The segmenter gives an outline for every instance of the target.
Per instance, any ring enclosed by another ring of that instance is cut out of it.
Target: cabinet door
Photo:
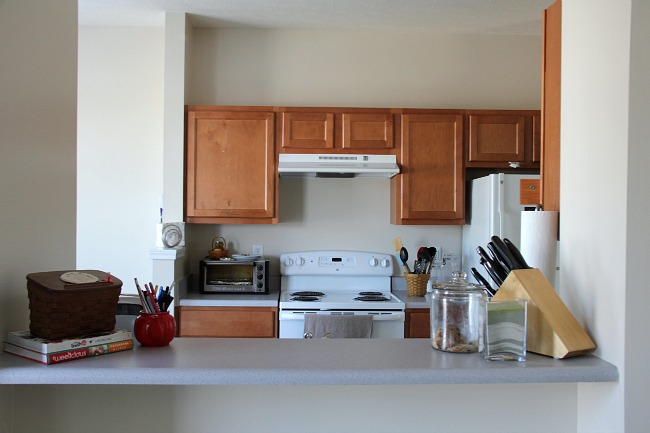
[[[282,143],[281,145],[283,149],[332,149],[334,146],[334,114],[322,112],[282,112]]]
[[[341,120],[342,125],[341,138],[342,148],[347,149],[390,149],[394,148],[393,127],[394,119],[393,113],[341,113]]]
[[[278,322],[277,308],[269,307],[178,307],[178,333],[180,337],[203,337],[240,338],[244,337],[259,338],[277,338]]]
[[[405,312],[406,316],[405,325],[405,338],[430,338],[430,314],[429,309],[407,309]]]
[[[234,112],[188,111],[187,119],[186,168],[186,220],[191,223],[277,223],[276,208],[276,173],[274,157],[274,112]]]
[[[524,162],[525,156],[525,117],[521,116],[479,115],[469,115],[469,141],[468,162],[502,161],[507,162]]]
[[[462,133],[463,117],[459,114],[402,114],[401,119],[401,156],[400,161],[401,173],[391,180],[391,222],[395,224],[464,224],[464,177],[462,153]]]

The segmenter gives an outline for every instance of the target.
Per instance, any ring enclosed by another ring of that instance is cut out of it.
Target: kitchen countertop
[[[178,305],[181,306],[194,306],[239,307],[278,307],[279,303],[279,289],[270,289],[268,294],[201,294],[197,292],[192,292],[188,293],[181,298]]]
[[[453,354],[432,350],[428,339],[232,339],[176,338],[169,346],[158,348],[136,346],[134,350],[53,365],[44,365],[5,353],[0,353],[0,384],[30,385],[39,384],[154,385],[247,385],[256,384],[279,385],[344,385],[355,384],[378,385],[444,384],[505,384],[524,383],[601,382],[617,381],[619,376],[617,367],[592,355],[560,360],[529,353],[526,362],[491,362],[483,360],[478,354]]]
[[[425,297],[419,297],[409,296],[407,290],[397,290],[393,289],[393,294],[397,296],[401,300],[405,303],[405,308],[414,309],[423,308],[430,309],[430,304]]]

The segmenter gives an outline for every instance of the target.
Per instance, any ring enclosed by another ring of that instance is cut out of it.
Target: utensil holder
[[[174,317],[167,312],[153,313],[147,313],[142,311],[139,316],[135,319],[134,326],[134,334],[137,340],[142,346],[157,347],[168,345],[173,339],[176,333],[176,323]]]
[[[404,275],[406,282],[407,288],[407,292],[408,296],[419,297],[423,297],[426,293],[426,289],[427,283],[429,279],[429,274],[417,274],[409,273]]]
[[[528,301],[527,318],[527,350],[536,353],[560,359],[588,354],[596,349],[596,345],[574,317],[539,269],[512,270],[493,298],[494,300],[513,298],[521,298]]]

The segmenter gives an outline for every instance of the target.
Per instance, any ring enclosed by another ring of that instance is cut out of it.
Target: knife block
[[[495,295],[493,299],[502,299],[521,298],[528,301],[527,320],[527,340],[526,345],[528,351],[560,359],[587,354],[595,350],[596,345],[580,325],[539,269],[512,270]]]

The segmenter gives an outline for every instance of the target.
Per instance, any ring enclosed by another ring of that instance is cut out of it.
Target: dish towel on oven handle
[[[372,333],[373,319],[373,315],[342,315],[320,314],[312,313],[314,314],[305,314],[304,329],[304,338],[370,338]]]

